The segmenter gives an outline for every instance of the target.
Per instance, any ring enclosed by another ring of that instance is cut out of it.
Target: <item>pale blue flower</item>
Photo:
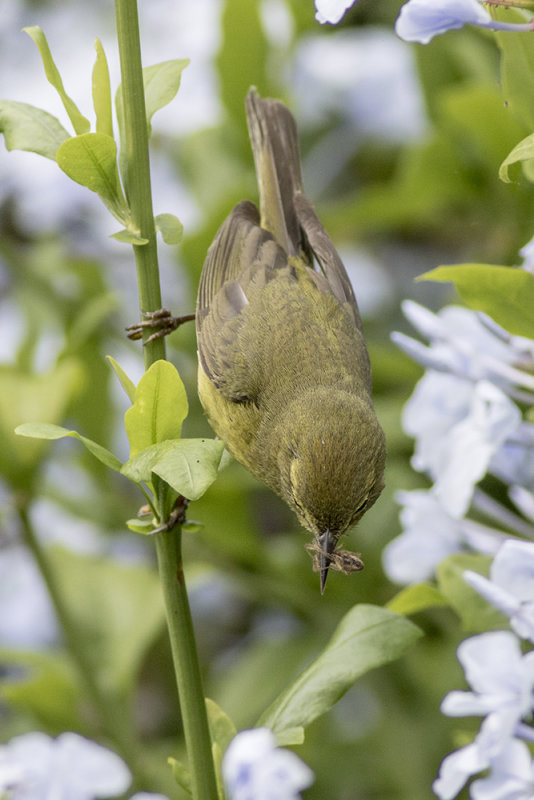
[[[432,788],[436,795],[443,800],[452,800],[463,787],[469,778],[487,767],[490,760],[482,753],[475,739],[475,741],[447,756],[441,764],[438,778],[433,783]]]
[[[518,635],[534,642],[534,544],[532,543],[509,539],[500,548],[490,568],[490,580],[472,571],[464,571],[464,579],[489,602],[509,617],[511,625]]]
[[[345,13],[355,2],[355,0],[315,0],[316,14],[315,16],[316,20],[322,24],[326,23],[335,24],[341,20]]]
[[[534,360],[533,355],[534,341],[521,337],[512,336],[484,314],[466,308],[453,305],[444,307],[436,314],[412,301],[407,300],[402,303],[403,313],[417,331],[431,342],[428,346],[404,334],[397,332],[392,333],[392,340],[412,358],[428,369],[446,373],[474,382],[485,378],[499,386],[511,396],[533,404],[534,395],[522,392],[515,387],[534,391],[534,377],[531,373]]]
[[[0,746],[0,792],[10,790],[9,800],[94,800],[122,795],[131,783],[131,775],[126,765],[119,756],[98,744],[72,732],[63,733],[55,739],[39,732],[32,732],[15,737],[5,745]]]
[[[448,716],[485,716],[483,746],[485,752],[490,759],[501,751],[523,717],[529,716],[532,711],[532,694],[534,687],[534,651],[523,655],[519,640],[513,633],[506,631],[492,631],[465,640],[458,647],[457,656],[464,670],[466,679],[473,691],[452,691],[443,699],[441,711]]]
[[[466,23],[495,30],[522,31],[532,31],[532,23],[518,24],[502,23],[492,19],[490,15],[477,0],[409,0],[401,9],[395,28],[396,32],[403,40],[427,44],[434,36],[463,27]]]
[[[510,740],[502,752],[491,761],[491,770],[488,776],[473,782],[470,788],[470,795],[473,800],[531,800],[534,796],[534,766],[529,749],[524,743],[516,740]]]
[[[383,554],[383,564],[385,572],[392,581],[402,584],[415,583],[433,578],[437,565],[445,558],[457,552],[474,550],[488,555],[495,555],[503,540],[503,535],[494,529],[466,519],[458,519],[452,516],[448,510],[447,505],[442,503],[433,490],[417,490],[410,492],[397,492],[396,499],[402,506],[400,517],[404,532],[385,547]]]
[[[403,424],[405,431],[416,438],[415,451],[412,463],[415,469],[427,472],[435,482],[434,490],[452,516],[461,517],[466,513],[472,498],[474,487],[486,473],[492,460],[507,440],[521,425],[521,413],[513,401],[499,388],[486,380],[470,383],[450,375],[445,375],[431,371],[424,375],[403,411]]]
[[[258,728],[240,732],[231,742],[223,758],[222,768],[224,781],[229,800],[298,800],[301,791],[313,784],[314,776],[312,770],[291,751],[277,747],[273,733],[268,728]]]

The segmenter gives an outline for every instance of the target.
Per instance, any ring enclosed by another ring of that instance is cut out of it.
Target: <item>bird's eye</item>
[[[368,500],[368,495],[364,500],[358,507],[355,511],[354,514],[357,515],[364,510],[364,509],[367,504]]]

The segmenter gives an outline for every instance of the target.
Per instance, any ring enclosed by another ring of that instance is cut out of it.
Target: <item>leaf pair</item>
[[[220,440],[204,439],[180,439],[182,424],[188,412],[188,404],[184,385],[174,366],[166,361],[158,361],[145,373],[136,387],[116,362],[111,359],[122,385],[133,403],[125,416],[125,424],[130,446],[130,459],[124,464],[112,453],[101,445],[74,431],[49,423],[26,423],[16,427],[16,433],[27,437],[51,440],[67,437],[75,437],[100,461],[111,469],[119,472],[138,485],[151,483],[154,474],[160,477],[178,493],[190,500],[196,500],[203,494],[215,479],[219,470],[227,463],[223,444]]]
[[[126,150],[124,131],[121,86],[116,92],[116,109],[119,126],[121,158],[117,159],[117,146],[113,134],[111,90],[107,60],[100,41],[96,40],[96,58],[92,78],[93,103],[96,117],[96,132],[90,132],[90,123],[64,89],[63,82],[52,56],[44,33],[37,25],[24,29],[38,46],[47,79],[57,91],[76,135],[71,136],[56,117],[43,110],[27,104],[14,101],[0,100],[0,131],[4,134],[7,150],[18,149],[33,152],[56,161],[59,167],[74,181],[97,193],[110,212],[125,227],[113,237],[135,245],[143,245],[148,242],[132,224],[130,209],[123,188],[126,181],[125,171],[122,167]],[[175,59],[145,68],[143,72],[148,129],[153,114],[171,101],[178,91],[183,70],[190,61],[186,59]],[[173,214],[160,214],[155,219],[156,229],[160,231],[166,244],[175,244],[181,239],[182,225]]]

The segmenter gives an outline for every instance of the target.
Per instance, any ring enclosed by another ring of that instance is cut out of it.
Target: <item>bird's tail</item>
[[[302,192],[302,184],[298,136],[295,120],[287,107],[277,100],[260,98],[255,89],[250,89],[245,102],[248,128],[254,157],[259,188],[260,201],[261,225],[272,234],[288,255],[299,256],[303,249],[301,228],[298,222],[294,202],[295,192]]]

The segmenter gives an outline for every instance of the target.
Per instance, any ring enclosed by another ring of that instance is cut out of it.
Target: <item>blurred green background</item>
[[[348,577],[333,573],[322,598],[304,544],[307,540],[285,505],[234,462],[189,513],[203,528],[184,537],[185,560],[207,693],[242,727],[250,726],[281,689],[319,652],[345,611],[358,602],[385,604],[398,590],[383,575],[380,551],[399,531],[394,492],[425,484],[409,467],[411,443],[401,430],[401,410],[421,372],[389,342],[392,329],[408,330],[399,302],[408,296],[436,308],[455,297],[447,287],[413,283],[414,276],[439,264],[468,261],[513,264],[532,233],[534,194],[525,180],[505,186],[496,175],[502,159],[529,130],[505,107],[499,87],[499,53],[492,35],[470,28],[436,38],[428,47],[404,45],[392,33],[399,4],[388,0],[361,0],[336,28],[316,23],[312,0],[203,0],[194,3],[140,0],[144,64],[179,57],[191,57],[176,101],[153,119],[152,154],[155,211],[175,213],[186,227],[180,247],[160,247],[164,304],[178,314],[194,311],[196,288],[205,254],[220,223],[239,199],[257,199],[252,158],[246,132],[243,101],[249,86],[286,101],[299,122],[305,187],[345,261],[361,307],[373,368],[376,408],[388,440],[387,490],[346,541],[365,558],[365,572]],[[143,371],[140,347],[127,341],[123,329],[138,316],[133,258],[128,247],[109,238],[117,224],[100,209],[98,198],[72,183],[54,165],[32,154],[0,152],[0,611],[1,739],[36,728],[52,734],[71,729],[97,739],[100,733],[69,659],[33,561],[21,544],[21,508],[28,509],[35,533],[49,552],[81,627],[95,642],[95,661],[105,666],[140,739],[152,788],[181,798],[165,763],[167,755],[181,756],[179,716],[150,540],[126,531],[125,524],[143,502],[130,483],[107,471],[72,439],[49,445],[13,436],[15,425],[43,419],[74,428],[127,458],[122,418],[128,404],[104,356],[111,353],[136,382]],[[439,704],[446,691],[462,684],[454,646],[465,636],[451,610],[439,610],[415,617],[426,635],[408,656],[361,679],[326,717],[315,722],[298,752],[317,774],[316,784],[304,794],[310,800],[425,800],[442,758],[463,741],[458,723],[440,716]],[[95,35],[103,40],[116,84],[118,72],[112,3],[3,2],[0,20],[0,97],[32,103],[62,116],[31,41],[19,29],[37,23],[45,30],[66,87],[87,115],[90,110],[90,75]],[[191,409],[184,435],[211,435],[196,396],[195,330],[190,324],[168,338],[168,352],[187,386]]]

